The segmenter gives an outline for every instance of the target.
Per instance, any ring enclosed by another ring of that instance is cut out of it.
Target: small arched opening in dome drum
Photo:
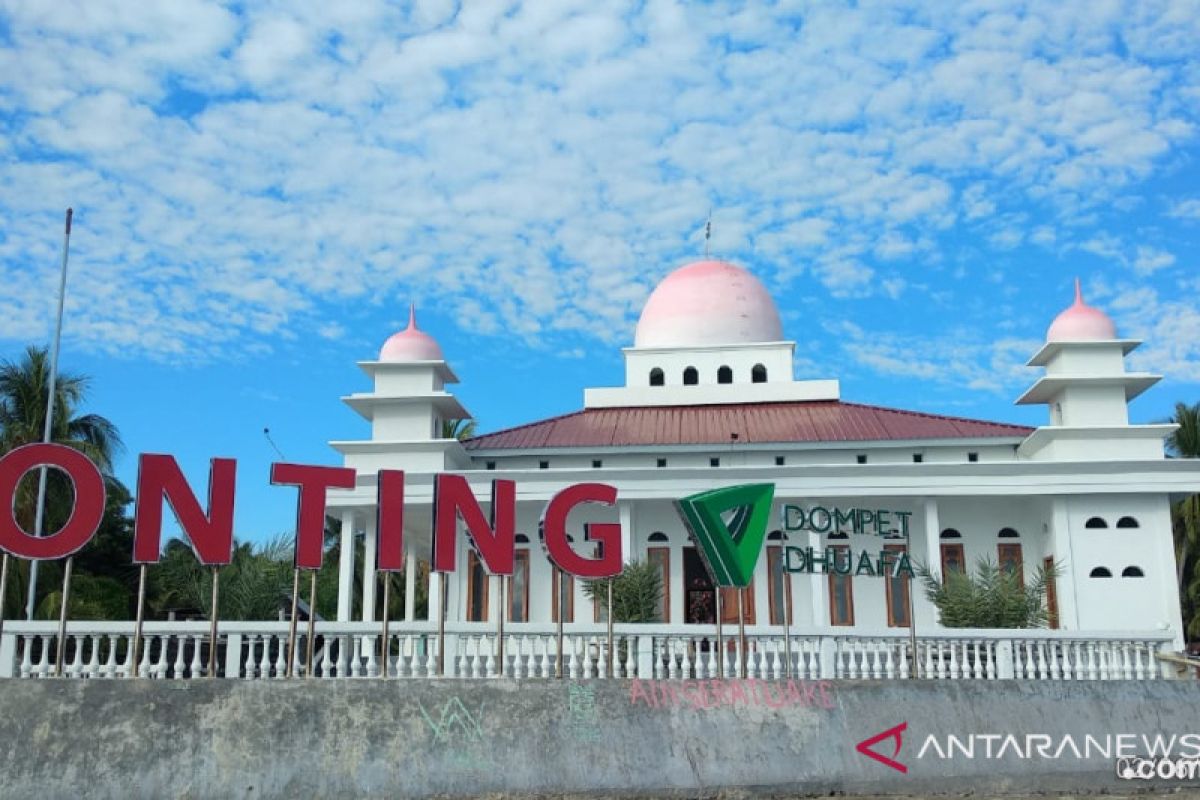
[[[722,366],[718,369],[717,376],[717,382],[720,384],[731,384],[733,381],[733,373],[731,368],[727,366]]]
[[[765,366],[761,364],[757,364],[752,367],[751,374],[751,379],[752,383],[763,383],[767,382],[767,370]]]
[[[663,386],[665,381],[664,371],[660,368],[655,368],[651,369],[649,376],[649,386]]]
[[[686,367],[683,373],[683,385],[694,385],[698,384],[698,372],[696,368],[692,367]]]

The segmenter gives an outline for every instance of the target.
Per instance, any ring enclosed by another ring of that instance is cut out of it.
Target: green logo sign
[[[676,501],[675,505],[685,524],[699,545],[699,552],[717,586],[749,586],[765,538],[774,492],[774,484],[752,484],[722,488],[700,493]]]

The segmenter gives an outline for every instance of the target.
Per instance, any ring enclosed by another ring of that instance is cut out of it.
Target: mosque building
[[[553,569],[538,541],[539,518],[546,501],[565,485],[592,480],[617,487],[617,508],[583,508],[569,520],[576,548],[590,547],[580,535],[584,521],[620,521],[626,557],[651,562],[662,574],[661,623],[683,630],[737,620],[737,589],[716,590],[674,502],[699,492],[740,484],[774,484],[770,531],[740,604],[750,632],[790,621],[795,630],[855,633],[915,627],[926,632],[940,629],[939,613],[909,577],[887,566],[905,558],[941,574],[989,559],[1031,581],[1039,567],[1058,565],[1047,594],[1050,627],[1066,631],[1171,633],[1179,650],[1183,645],[1170,512],[1171,497],[1200,490],[1200,470],[1192,463],[1164,458],[1163,442],[1172,425],[1129,423],[1128,402],[1158,382],[1159,376],[1126,370],[1124,359],[1140,342],[1119,337],[1111,318],[1076,295],[1073,303],[1052,321],[1044,344],[1027,363],[1038,372],[1017,403],[1047,406],[1047,422],[1037,428],[861,404],[842,398],[838,380],[796,380],[793,373],[795,342],[786,338],[777,307],[762,283],[745,268],[705,259],[674,270],[649,295],[625,355],[624,386],[584,388],[581,410],[462,440],[443,438],[443,422],[471,417],[447,387],[458,381],[441,348],[410,316],[408,326],[385,341],[377,359],[359,364],[374,385],[343,400],[371,424],[368,439],[330,443],[360,475],[356,490],[329,493],[329,513],[343,525],[338,619],[351,620],[356,582],[362,589],[361,608],[377,608],[375,580],[355,581],[353,535],[365,535],[365,573],[375,565],[376,470],[401,468],[406,474],[407,619],[412,620],[415,582],[430,579],[430,619],[437,618],[444,597],[446,620],[460,622],[557,623],[597,623],[606,611],[576,580]],[[433,475],[443,471],[467,476],[477,497],[487,499],[492,478],[517,480],[517,556],[514,576],[490,577],[463,536],[445,588],[418,565],[428,559]],[[837,570],[836,564],[856,562],[868,550],[875,568]],[[832,550],[835,569],[822,560]]]

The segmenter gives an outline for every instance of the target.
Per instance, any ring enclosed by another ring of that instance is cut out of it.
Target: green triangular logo
[[[751,484],[723,488],[700,493],[676,501],[675,505],[681,517],[699,546],[699,551],[714,582],[719,586],[749,586],[765,538],[774,492],[774,484]]]

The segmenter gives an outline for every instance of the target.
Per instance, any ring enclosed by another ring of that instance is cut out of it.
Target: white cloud
[[[1134,269],[1140,274],[1146,275],[1174,264],[1176,260],[1174,255],[1170,253],[1151,246],[1139,245],[1136,250],[1136,255],[1134,261]]]
[[[1190,198],[1174,203],[1168,212],[1169,216],[1176,218],[1200,220],[1200,199],[1194,198]]]
[[[357,310],[404,305],[411,297],[445,309],[462,330],[482,335],[512,334],[526,344],[571,350],[578,335],[608,344],[626,341],[642,300],[667,269],[702,252],[702,221],[713,208],[713,253],[754,265],[779,295],[888,299],[914,292],[947,293],[953,267],[971,287],[1003,271],[990,262],[1034,244],[1093,252],[1150,280],[1170,273],[1172,242],[1082,221],[1111,218],[1113,203],[1196,139],[1194,16],[1173,5],[1065,3],[1034,9],[998,4],[853,9],[562,3],[268,4],[243,12],[193,0],[149,8],[99,1],[69,4],[6,3],[0,58],[0,281],[0,337],[23,341],[44,328],[55,259],[54,229],[64,206],[78,206],[76,253],[89,266],[72,285],[72,329],[85,347],[168,358],[185,351],[200,359],[316,336],[343,340]],[[951,360],[966,375],[971,357],[991,371],[992,349],[980,343]],[[860,353],[881,371],[904,353],[886,348]],[[1173,218],[1196,219],[1196,199],[1167,200]]]

